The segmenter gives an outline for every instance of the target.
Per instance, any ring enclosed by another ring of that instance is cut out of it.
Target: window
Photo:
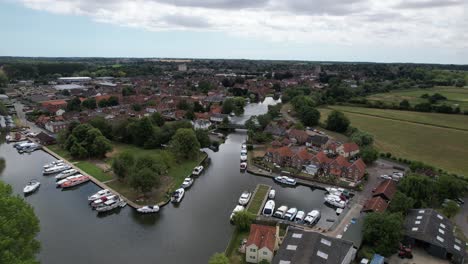
[[[286,249],[289,250],[296,250],[297,249],[297,245],[287,245]]]
[[[445,231],[441,229],[438,229],[438,230],[441,234],[445,234]]]
[[[331,241],[327,240],[323,238],[322,238],[320,242],[323,244],[328,245],[326,246],[331,246]]]
[[[424,213],[426,211],[424,210],[419,210],[419,213]]]
[[[268,255],[268,252],[264,251],[263,254],[264,255]]]
[[[421,216],[417,216],[417,219],[422,219],[423,216],[419,215]]]
[[[415,221],[415,224],[418,225],[422,222],[420,221]]]
[[[418,227],[414,227],[413,226],[412,231],[418,231]]]
[[[292,237],[295,238],[300,238],[298,239],[302,238],[302,234],[300,233],[293,233]]]
[[[255,259],[255,256],[250,256],[250,259]]]
[[[454,245],[454,248],[459,251],[461,251],[461,250],[460,246],[456,245]]]
[[[441,223],[440,226],[440,227],[445,228],[447,227],[445,225]]]
[[[443,242],[444,242],[444,239],[442,237],[438,236],[436,237],[438,241]]]
[[[251,248],[250,251],[251,252],[256,252],[256,249],[255,248]]]
[[[318,256],[324,259],[328,259],[328,254],[325,253],[321,251],[317,251],[317,256]]]
[[[441,220],[443,220],[443,217],[439,214],[437,214],[437,217]]]

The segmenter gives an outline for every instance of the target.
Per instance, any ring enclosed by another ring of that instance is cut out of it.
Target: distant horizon
[[[468,2],[464,0],[391,0],[383,2],[375,0],[335,0],[331,1],[315,0],[260,0],[256,1],[236,0],[130,0],[108,1],[73,0],[0,0],[0,30],[2,37],[0,56],[28,57],[85,58],[162,58],[230,59],[304,61],[436,64],[468,65],[468,21],[464,17],[468,11]]]
[[[396,61],[392,62],[368,61],[356,61],[334,60],[312,60],[290,59],[261,59],[239,58],[219,58],[177,57],[128,57],[124,56],[116,57],[108,56],[110,57],[102,56],[20,56],[0,55],[0,59],[5,58],[17,58],[48,59],[147,59],[172,60],[170,59],[179,60],[241,60],[252,61],[291,62],[304,62],[311,63],[332,64],[336,63],[351,64],[405,64],[428,65],[449,65],[464,66],[468,66],[468,63],[441,63],[419,62],[402,62]],[[177,62],[175,63],[184,63],[184,62]],[[185,62],[186,64],[191,62]]]

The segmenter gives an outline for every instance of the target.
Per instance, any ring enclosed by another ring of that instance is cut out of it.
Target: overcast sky
[[[468,0],[135,0],[0,0],[0,56],[82,56],[123,57],[180,57],[213,58],[278,59],[352,61],[447,63],[468,64]]]

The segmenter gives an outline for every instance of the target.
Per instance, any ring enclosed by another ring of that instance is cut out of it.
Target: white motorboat
[[[192,174],[197,176],[201,174],[203,172],[204,168],[201,164],[200,166],[195,167],[193,171],[192,170]]]
[[[240,164],[240,168],[241,170],[245,170],[247,167],[247,162],[241,162]]]
[[[193,185],[194,180],[192,178],[188,177],[186,178],[185,178],[181,186],[182,188],[186,189],[190,187],[191,187],[192,183]]]
[[[251,196],[251,193],[247,191],[244,191],[241,195],[238,202],[239,202],[239,204],[244,206],[247,205],[250,200]]]
[[[182,199],[184,195],[185,192],[183,188],[180,188],[176,190],[173,194],[171,198],[171,202],[175,203],[179,203]]]
[[[247,146],[244,142],[241,146],[241,148],[242,150],[247,149]]]
[[[114,209],[119,207],[123,207],[127,204],[124,201],[119,198],[115,200],[109,200],[105,202],[100,206],[96,208],[96,210],[98,213],[102,212],[106,212]]]
[[[24,188],[23,190],[24,194],[27,194],[35,192],[39,187],[40,186],[40,182],[36,180],[31,180]]]
[[[241,154],[243,154],[247,155],[247,149],[241,149]]]
[[[278,176],[274,178],[275,180],[276,181],[283,184],[294,186],[297,184],[296,180],[292,178],[285,176]]]
[[[272,188],[269,192],[268,197],[270,199],[274,199],[276,195],[276,191],[273,189]]]
[[[339,196],[333,195],[326,195],[324,199],[326,203],[327,203],[333,206],[340,208],[345,208],[346,204],[346,201],[343,201]]]
[[[275,217],[279,218],[283,218],[285,214],[288,209],[288,207],[284,205],[281,206],[277,209],[273,215]]]
[[[272,216],[274,212],[275,206],[275,202],[272,200],[268,200],[265,205],[263,209],[262,214],[266,216]]]
[[[298,211],[295,217],[294,221],[298,223],[302,223],[300,222],[304,221],[305,216],[305,212],[303,211]]]
[[[247,161],[247,154],[241,154],[240,159],[242,161]]]
[[[56,160],[52,162],[43,166],[44,169],[46,169],[54,166],[63,164],[64,163],[63,160]]]
[[[104,196],[98,199],[94,200],[91,204],[92,207],[97,207],[104,203],[105,202],[110,200],[114,200],[118,198],[118,196],[113,194],[105,196]]]
[[[293,221],[294,220],[296,215],[298,211],[298,209],[293,207],[293,208],[288,209],[284,216],[284,219],[291,221]]]
[[[88,201],[90,201],[90,202],[101,198],[105,196],[113,195],[112,194],[112,192],[107,189],[103,189],[99,191],[92,195],[88,197]]]
[[[57,173],[61,172],[65,170],[67,170],[71,168],[69,165],[63,164],[61,165],[56,165],[52,167],[44,169],[43,174],[45,175]]]
[[[159,212],[160,208],[158,205],[146,205],[148,206],[144,206],[137,209],[137,212],[142,213],[155,213]]]
[[[304,220],[305,223],[311,225],[317,223],[320,218],[320,211],[316,210],[312,210],[312,211],[308,213]]]
[[[58,180],[66,178],[73,175],[78,172],[76,169],[67,169],[69,170],[65,170],[55,176],[55,179]]]
[[[77,175],[70,176],[60,180],[56,182],[56,185],[60,185],[66,182],[80,177],[84,175],[81,174],[77,174]]]
[[[233,210],[230,216],[230,220],[232,221],[235,214],[238,212],[245,210],[245,207],[241,205],[237,205]]]

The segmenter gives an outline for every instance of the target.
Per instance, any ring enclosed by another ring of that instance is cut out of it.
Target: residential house
[[[347,172],[345,176],[345,177],[355,182],[362,180],[366,172],[366,166],[362,159],[360,158],[356,160],[347,168]]]
[[[306,143],[308,139],[309,136],[306,131],[302,130],[295,129],[291,129],[288,134],[289,139],[294,143],[300,145],[302,145]]]
[[[285,147],[275,148],[277,149],[271,148],[267,149],[266,153],[264,157],[264,158],[266,162],[275,163],[280,166],[285,167],[290,167],[292,164],[292,160],[295,154],[288,146],[283,146]]]
[[[281,137],[285,135],[286,133],[286,129],[283,127],[273,124],[268,124],[266,128],[264,130],[265,133],[268,133],[272,135]]]
[[[246,245],[246,262],[251,263],[259,263],[264,260],[268,262],[272,262],[274,252],[278,246],[278,228],[274,226],[269,226],[254,224],[252,224],[250,228],[250,233]]]
[[[277,264],[308,264],[313,263],[334,264],[338,263],[343,264],[350,264],[355,259],[357,250],[353,246],[352,242],[341,239],[326,236],[320,233],[311,231],[307,231],[300,229],[289,227],[286,235],[277,253],[274,258],[272,263]]]
[[[393,197],[397,190],[397,186],[395,182],[395,181],[388,179],[379,183],[379,184],[375,189],[373,192],[373,197],[380,197],[387,201],[390,201]]]
[[[359,152],[359,146],[355,143],[345,143],[337,147],[336,150],[338,154],[346,158],[349,158],[354,156],[358,154]]]
[[[412,247],[419,246],[423,247],[429,254],[442,259],[448,259],[451,263],[460,264],[464,263],[466,243],[459,239],[455,233],[455,228],[450,220],[433,209],[412,209],[407,212],[404,224],[404,243]]]
[[[191,122],[195,130],[196,129],[200,129],[205,130],[209,129],[209,127],[213,124],[210,121],[202,119],[198,119],[196,120]]]
[[[329,173],[338,177],[345,177],[347,174],[347,168],[351,166],[351,162],[350,164],[343,156],[338,156],[337,158],[333,160],[330,164],[330,169]]]
[[[45,129],[53,133],[57,133],[61,131],[66,129],[68,127],[68,123],[66,122],[58,121],[60,122],[53,121],[51,121],[45,124]]]
[[[49,145],[54,144],[56,143],[56,139],[53,137],[43,132],[40,132],[37,136],[36,134],[36,138],[41,145]]]
[[[64,100],[49,100],[51,101],[47,101],[41,102],[41,107],[51,113],[55,113],[60,109],[65,109],[67,105],[67,102]]]
[[[293,157],[292,160],[292,167],[299,169],[303,168],[304,165],[309,165],[311,162],[314,156],[310,153],[308,152],[307,148],[303,147],[299,149]]]
[[[388,202],[384,199],[379,196],[375,196],[375,197],[370,198],[365,204],[362,211],[365,212],[383,212],[387,209],[388,205]]]
[[[323,172],[327,174],[329,170],[330,166],[330,164],[333,160],[328,157],[327,154],[322,151],[320,152],[312,158],[311,163],[312,164],[323,171]]]
[[[219,123],[223,122],[224,118],[229,118],[229,116],[225,114],[212,114],[210,118],[210,121],[217,123]]]
[[[320,135],[314,135],[308,137],[306,145],[310,147],[316,148],[319,149],[323,149],[326,147],[329,140],[330,139],[326,136]]]

